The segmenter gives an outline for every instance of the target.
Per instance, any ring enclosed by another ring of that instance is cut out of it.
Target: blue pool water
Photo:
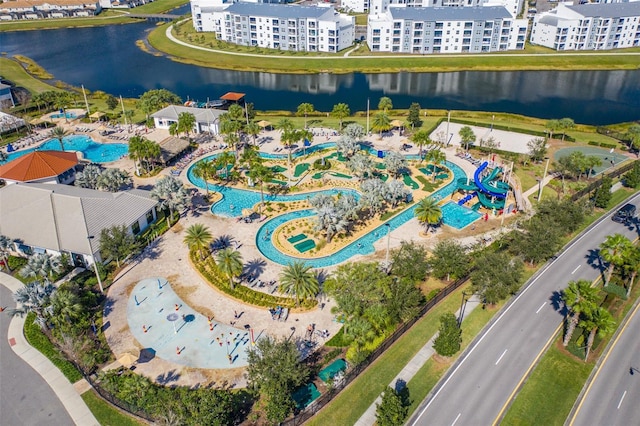
[[[87,136],[83,135],[71,135],[63,138],[63,143],[66,151],[80,151],[86,160],[96,163],[102,163],[111,162],[119,159],[128,153],[128,144],[117,143],[115,144],[107,144],[97,143]],[[10,153],[9,152],[7,162],[37,150],[53,150],[60,151],[60,142],[56,139],[50,139],[38,147]]]
[[[61,113],[51,114],[50,117],[54,119],[65,118],[70,119],[74,119],[76,118],[76,114],[71,112],[65,113],[67,114]]]
[[[442,215],[444,224],[458,229],[462,229],[482,217],[482,214],[472,210],[464,206],[460,206],[454,202],[449,202],[441,206]]]

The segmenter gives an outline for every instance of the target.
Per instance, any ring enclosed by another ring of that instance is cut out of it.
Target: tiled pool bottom
[[[457,229],[462,229],[474,222],[483,216],[482,214],[463,206],[460,206],[456,203],[451,201],[441,206],[443,222],[444,224]]]

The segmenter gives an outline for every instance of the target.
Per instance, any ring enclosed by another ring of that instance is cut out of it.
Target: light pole
[[[546,177],[548,169],[550,158],[548,157],[547,156],[546,161],[547,159],[544,171],[544,173],[541,180],[540,181],[539,185],[538,202],[540,202],[541,201],[542,191],[544,184],[544,180]]]
[[[446,133],[448,137],[449,135],[449,130],[451,110],[447,111],[447,120]],[[448,140],[446,145],[448,146],[450,140]]]
[[[491,129],[490,130],[492,133],[494,123],[495,115],[492,115]]]
[[[463,320],[464,312],[466,305],[466,301],[468,301],[464,298],[468,295],[464,292],[466,291],[462,291],[462,297],[460,311],[459,309],[458,327],[460,327]]]
[[[93,250],[91,247],[91,240],[95,237],[93,236],[89,236],[87,237],[89,244],[89,246],[93,263],[93,267],[97,280],[101,293],[104,293],[104,291],[102,283],[98,269],[97,264],[96,258],[94,254]]]

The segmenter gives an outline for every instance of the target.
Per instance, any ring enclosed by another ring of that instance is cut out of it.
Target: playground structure
[[[459,178],[457,181],[457,189],[467,192],[464,198],[458,201],[458,205],[464,205],[477,196],[478,202],[472,206],[472,210],[477,210],[482,207],[489,209],[495,209],[499,210],[504,209],[507,196],[511,189],[508,183],[504,182],[499,178],[503,173],[502,167],[494,167],[490,172],[485,173],[488,169],[489,163],[485,161],[475,171],[473,180],[466,178]]]

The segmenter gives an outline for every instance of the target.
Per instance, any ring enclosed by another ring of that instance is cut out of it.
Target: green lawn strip
[[[72,384],[83,378],[81,374],[71,362],[67,361],[55,346],[51,342],[47,336],[43,333],[38,324],[34,323],[35,315],[31,313],[26,316],[24,327],[24,334],[29,344],[35,348],[51,361],[63,374]]]
[[[329,404],[308,422],[309,425],[344,424],[354,424],[360,417],[419,350],[437,331],[439,327],[439,317],[445,312],[454,312],[459,308],[461,292],[468,286],[464,286],[453,292],[450,296],[435,307],[420,320],[366,370],[345,389]]]
[[[144,425],[145,423],[134,418],[124,413],[110,405],[110,404],[99,397],[93,390],[90,390],[81,395],[82,398],[101,426],[135,426]]]
[[[511,425],[559,425],[563,424],[593,367],[594,363],[585,363],[581,360],[566,355],[554,344],[543,357],[527,381],[526,385],[521,389],[501,423]]]
[[[422,366],[411,380],[407,384],[410,394],[411,404],[409,408],[409,416],[411,415],[444,374],[451,364],[436,362],[432,357]],[[497,307],[490,309],[481,309],[479,306],[466,316],[462,325],[462,344],[461,351],[451,361],[457,359],[475,337],[497,312],[501,309],[504,302]]]
[[[310,164],[308,163],[303,163],[296,165],[296,166],[294,170],[294,177],[298,177],[309,170],[310,166]]]
[[[6,58],[0,58],[0,69],[2,69],[2,77],[7,80],[13,82],[16,86],[23,87],[32,93],[39,93],[47,91],[60,91],[62,90],[43,82],[29,75],[19,63],[13,60]]]

